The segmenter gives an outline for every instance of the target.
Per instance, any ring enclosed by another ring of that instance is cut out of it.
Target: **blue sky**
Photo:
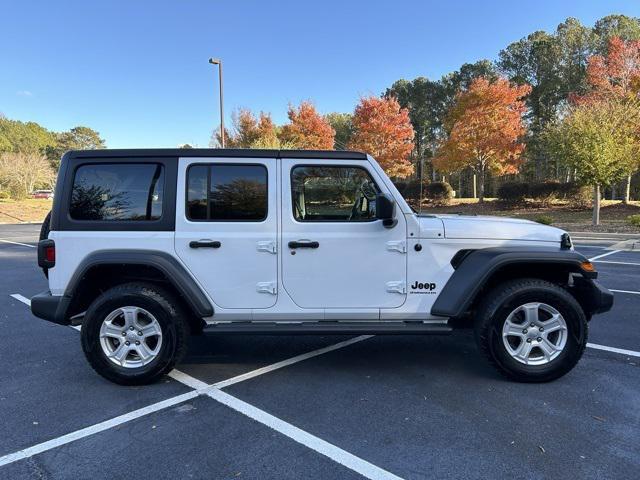
[[[351,111],[361,95],[379,94],[396,79],[423,76],[437,78],[467,62],[483,58],[495,59],[501,48],[535,30],[550,30],[570,15],[588,25],[611,12],[640,17],[640,4],[637,0],[429,1],[331,1],[257,1],[140,0],[88,1],[2,1],[0,20],[0,111],[9,118],[36,121],[53,130],[65,130],[80,124],[97,129],[111,147],[172,147],[185,142],[206,146],[213,128],[219,124],[213,67],[206,62],[211,55],[224,59],[226,121],[234,108],[243,107],[271,112],[276,123],[284,123],[288,103],[311,98],[321,112]]]

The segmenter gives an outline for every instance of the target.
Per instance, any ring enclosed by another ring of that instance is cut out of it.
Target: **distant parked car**
[[[54,197],[54,192],[51,190],[37,190],[33,192],[32,191],[31,197],[35,199],[53,199]]]

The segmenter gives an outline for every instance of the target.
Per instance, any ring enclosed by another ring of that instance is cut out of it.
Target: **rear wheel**
[[[185,353],[188,334],[188,324],[184,313],[175,299],[170,293],[152,284],[138,283],[129,283],[112,288],[95,300],[89,308],[84,318],[82,332],[82,345],[86,358],[97,373],[116,383],[128,385],[148,384],[169,372]]]
[[[480,349],[494,366],[504,375],[513,380],[524,382],[543,382],[553,380],[567,373],[577,364],[586,347],[588,327],[585,315],[581,307],[574,297],[561,287],[546,281],[537,279],[521,279],[503,283],[490,291],[478,309],[475,327],[476,339]]]

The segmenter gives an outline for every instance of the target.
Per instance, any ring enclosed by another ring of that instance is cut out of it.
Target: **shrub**
[[[515,204],[524,202],[528,192],[528,184],[523,182],[505,182],[498,188],[497,193],[498,198],[503,201],[510,204]]]
[[[403,197],[408,200],[413,200],[418,201],[420,194],[420,182],[417,180],[405,180],[401,181],[395,181],[394,184]]]
[[[529,196],[533,199],[540,202],[543,207],[547,207],[555,200],[562,197],[563,193],[563,186],[560,182],[550,181],[551,182],[531,183],[529,186]]]
[[[631,225],[636,227],[640,227],[640,214],[634,214],[636,215],[631,215],[627,217],[627,223]]]
[[[553,219],[551,216],[547,215],[541,215],[535,219],[535,222],[546,225],[550,225],[553,223]]]
[[[592,196],[592,191],[591,187],[579,184],[575,182],[571,182],[562,184],[562,193],[561,198],[567,201],[572,208],[588,208],[591,206]]]
[[[435,204],[440,205],[447,205],[453,196],[453,190],[450,184],[446,182],[433,182],[428,184],[423,187],[423,192],[424,196],[430,200]]]
[[[10,199],[10,195],[9,192],[5,191],[0,191],[0,200]]]

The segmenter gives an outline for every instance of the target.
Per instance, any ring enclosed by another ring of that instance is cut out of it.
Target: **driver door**
[[[379,318],[379,309],[400,307],[406,299],[406,222],[401,212],[396,213],[398,224],[393,228],[385,228],[375,216],[375,195],[379,192],[387,192],[382,181],[367,161],[348,161],[322,160],[311,163],[307,160],[282,159],[282,256],[284,288],[296,304],[303,308],[325,308],[326,318],[331,318],[331,310],[337,317],[351,309],[359,309],[359,318]]]

